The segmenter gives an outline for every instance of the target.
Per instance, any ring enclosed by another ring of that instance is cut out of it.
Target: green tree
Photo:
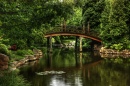
[[[82,8],[80,7],[75,7],[74,10],[74,15],[73,13],[72,17],[69,18],[67,22],[67,26],[68,25],[81,26],[82,18]]]
[[[88,23],[91,29],[89,29],[97,32],[95,33],[99,33],[99,29],[100,23],[99,19],[101,18],[101,14],[103,10],[104,6],[104,0],[87,0],[85,3],[84,7],[83,8],[83,23],[86,25],[84,26],[88,26]]]
[[[69,17],[73,12],[72,4],[70,3],[63,3],[56,0],[47,0],[49,1],[43,0],[34,0],[30,2],[29,0],[24,0],[26,1],[20,0],[14,0],[10,1],[6,0],[1,0],[0,3],[0,9],[1,13],[0,20],[0,26],[1,30],[4,35],[3,39],[4,38],[8,38],[9,40],[10,41],[6,44],[12,45],[10,44],[17,44],[19,48],[27,48],[36,43],[36,42],[39,43],[44,44],[46,40],[43,38],[43,36],[47,30],[50,30],[50,27],[56,25],[56,24],[60,24],[63,19],[67,20]],[[40,38],[41,39],[41,38],[43,39],[39,41]],[[39,34],[35,33],[38,32]]]
[[[100,35],[101,36],[103,41],[104,41],[105,46],[106,46],[110,47],[111,45],[121,43],[126,43],[124,42],[128,41],[128,27],[126,23],[127,19],[124,9],[125,9],[125,3],[124,5],[125,0],[105,0],[105,8],[102,14],[101,22],[101,26]]]

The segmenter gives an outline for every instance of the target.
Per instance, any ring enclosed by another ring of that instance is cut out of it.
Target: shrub
[[[8,55],[9,55],[9,52],[7,46],[4,44],[0,44],[0,53],[2,53]]]
[[[19,75],[15,72],[14,71],[9,73],[7,72],[3,73],[3,76],[0,76],[0,86],[30,86],[30,82],[29,84],[23,77]]]
[[[117,44],[113,44],[111,47],[110,45],[110,48],[118,50],[122,50],[123,48],[123,44],[121,43]]]
[[[127,49],[130,49],[130,44],[128,44],[127,47]]]
[[[24,56],[25,55],[29,55],[33,54],[33,51],[28,49],[29,50],[18,50],[16,51],[16,55]]]
[[[32,55],[33,53],[33,51],[29,49],[27,50],[22,50],[12,51],[10,57],[12,61],[15,60],[19,60],[25,58],[25,55]]]

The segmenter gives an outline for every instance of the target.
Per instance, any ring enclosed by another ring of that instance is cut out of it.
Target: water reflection
[[[51,86],[59,86],[57,85],[62,86],[67,86],[67,85],[64,80],[61,76],[54,76],[51,78],[50,85]]]
[[[20,68],[21,72],[19,73],[21,74],[30,82],[32,83],[32,86],[129,86],[128,82],[130,81],[130,67],[129,62],[130,60],[127,59],[123,60],[119,58],[120,59],[116,59],[112,62],[111,60],[107,59],[101,59],[98,53],[86,52],[80,53],[75,53],[74,50],[63,50],[57,49],[54,51],[45,53],[43,57],[38,61],[31,65],[27,65],[23,67]],[[66,73],[60,74],[55,74],[41,75],[37,75],[36,72],[44,72],[47,71],[63,71]],[[127,68],[126,66],[127,64]]]
[[[51,78],[50,85],[51,86],[82,86],[82,83],[81,78],[77,77],[75,77],[75,79],[73,83],[73,84],[68,82],[68,84],[66,80],[64,80],[66,79],[61,76],[54,76]]]

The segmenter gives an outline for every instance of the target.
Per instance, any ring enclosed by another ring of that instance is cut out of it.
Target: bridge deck
[[[69,36],[78,36],[86,38],[89,38],[96,41],[101,42],[101,39],[97,36],[99,35],[90,31],[88,32],[89,31],[85,31],[79,28],[67,28],[57,27],[53,29],[47,32],[46,31],[45,37],[58,36],[62,35]]]

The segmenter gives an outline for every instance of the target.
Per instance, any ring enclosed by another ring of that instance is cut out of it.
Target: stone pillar
[[[82,52],[82,39],[84,38],[80,37],[79,42],[80,40],[80,46],[79,51]]]

